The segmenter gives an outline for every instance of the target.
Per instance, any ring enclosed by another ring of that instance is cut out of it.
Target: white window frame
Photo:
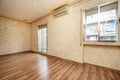
[[[118,30],[119,22],[119,7],[120,5],[119,4],[120,2],[117,0],[115,1],[114,1],[106,3],[93,7],[83,10],[83,18],[84,30],[85,28],[84,33],[84,39],[83,37],[84,41],[93,41],[93,40],[86,40],[86,11],[97,7],[98,11],[98,14],[100,14],[100,7],[111,4],[117,2],[118,3],[116,15],[117,16],[116,19],[116,26],[117,24],[116,29],[116,40],[114,41],[110,41],[112,40],[107,41],[103,40],[105,41],[100,41],[100,20],[98,20],[98,40],[94,40],[94,43],[95,42],[117,42],[119,37],[118,38],[118,34],[119,28]]]

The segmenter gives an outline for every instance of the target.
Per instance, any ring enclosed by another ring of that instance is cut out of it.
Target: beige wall
[[[98,65],[111,68],[120,70],[120,47],[108,46],[91,46],[85,45],[84,50],[84,58],[85,62]]]
[[[91,7],[93,7],[100,4],[111,1],[116,1],[114,0],[87,0],[84,2],[82,2],[78,4],[74,5],[70,7],[69,14],[55,19],[52,15],[49,16],[32,24],[31,25],[31,50],[35,51],[39,51],[37,49],[38,44],[37,37],[37,26],[41,24],[45,24],[48,23],[48,50],[47,54],[51,55],[56,56],[67,59],[82,63],[83,61],[87,63],[89,63],[106,67],[115,69],[120,70],[120,47],[108,46],[90,46],[86,45],[83,47],[81,46],[80,45],[80,36],[81,32],[80,27],[82,24],[81,20],[82,22],[81,14],[82,16],[80,9],[87,9]],[[120,29],[119,31],[119,36],[120,34]],[[120,41],[120,36],[119,39]],[[84,58],[83,56],[84,53]],[[84,51],[83,49],[84,48]]]
[[[30,50],[30,25],[25,23],[20,22],[11,20],[6,18],[0,17],[0,55],[19,52]]]
[[[79,15],[79,11],[76,12],[71,10],[71,14],[58,18],[54,19],[52,15],[42,20],[32,24],[31,27],[31,50],[36,51],[37,51],[37,26],[40,24],[44,24],[48,22],[48,54],[51,55],[52,55],[75,61],[83,63],[82,62],[82,52],[81,54],[82,48],[80,46],[80,24],[77,24],[80,22],[80,18],[77,18],[79,17],[75,15]],[[73,13],[75,14],[72,14]]]

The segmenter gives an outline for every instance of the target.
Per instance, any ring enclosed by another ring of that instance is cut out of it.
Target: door
[[[44,27],[39,27],[38,34],[38,51],[44,53],[48,52],[47,51],[47,30],[46,26],[42,26]]]

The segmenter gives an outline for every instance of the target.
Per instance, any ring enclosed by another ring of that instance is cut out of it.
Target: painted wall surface
[[[84,50],[84,58],[85,62],[98,65],[106,67],[120,70],[120,47],[110,46],[91,46],[85,45]]]
[[[81,28],[80,28],[82,24],[82,19],[81,14],[82,16],[81,9],[87,9],[98,5],[104,3],[112,1],[116,1],[114,0],[86,0],[86,1],[79,3],[70,7],[69,10],[69,14],[58,18],[53,18],[53,16],[51,15],[47,17],[32,24],[31,25],[31,50],[35,51],[39,51],[37,49],[38,44],[37,37],[38,39],[37,32],[37,26],[41,24],[48,24],[48,50],[47,54],[51,55],[56,56],[67,59],[82,63],[84,62],[93,64],[106,67],[115,69],[120,70],[120,47],[115,47],[109,46],[111,47],[105,46],[104,47],[98,46],[87,46],[89,45],[83,46],[85,47],[80,46],[80,42]],[[120,34],[120,29],[119,31],[119,36]],[[84,58],[83,56],[84,53]],[[84,47],[84,51],[83,49]]]
[[[11,53],[22,52],[22,51],[26,51],[30,50],[30,25],[25,23],[20,22],[11,20],[6,18],[0,17],[0,55]]]
[[[72,61],[82,62],[82,52],[81,54],[82,48],[80,46],[80,24],[76,24],[80,22],[80,18],[77,18],[77,16],[73,14],[74,15],[66,15],[66,16],[54,19],[52,15],[47,18],[46,18],[41,21],[35,23],[31,25],[31,50],[36,51],[37,51],[37,45],[38,47],[37,43],[38,45],[37,36],[38,38],[37,33],[37,26],[40,24],[44,24],[48,22],[48,27],[47,25],[48,33],[48,48],[47,53],[50,55],[52,55],[60,57],[67,59],[74,60]],[[74,23],[70,23],[74,21],[75,21]],[[80,13],[76,13],[74,14],[78,14]]]

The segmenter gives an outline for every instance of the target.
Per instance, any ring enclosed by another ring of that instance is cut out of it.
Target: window
[[[96,8],[92,8],[94,9],[90,9],[86,11],[86,40],[98,40],[98,9]]]
[[[46,44],[47,46],[47,28],[43,26],[44,27],[40,27],[38,31],[38,50],[39,52],[43,52],[46,53],[47,48]]]
[[[92,41],[116,41],[117,39],[117,12],[118,2],[113,2],[115,3],[106,4],[108,5],[102,5],[101,7],[101,5],[97,7],[86,10],[85,11],[85,33],[86,31],[85,36],[85,40]]]

